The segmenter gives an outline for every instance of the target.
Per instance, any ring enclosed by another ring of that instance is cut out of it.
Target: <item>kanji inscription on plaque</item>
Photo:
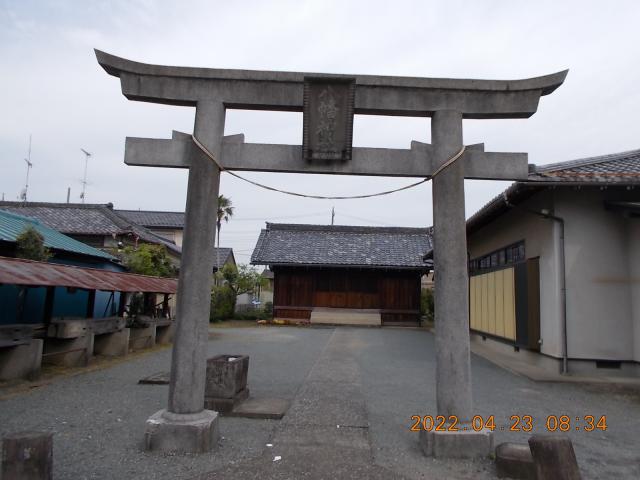
[[[338,161],[351,160],[355,83],[355,79],[317,78],[305,78],[304,91],[303,146],[303,155],[305,160]]]

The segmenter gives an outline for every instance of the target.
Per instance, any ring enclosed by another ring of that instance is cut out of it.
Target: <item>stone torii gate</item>
[[[527,118],[536,112],[540,97],[551,93],[563,83],[568,71],[529,79],[510,81],[309,74],[305,73],[194,68],[152,65],[131,61],[96,50],[97,60],[107,73],[120,78],[122,93],[130,100],[196,107],[194,135],[174,132],[171,139],[126,138],[125,161],[128,165],[189,168],[189,174],[182,259],[177,300],[177,322],[172,359],[168,407],[149,417],[144,441],[148,450],[200,452],[214,448],[217,437],[217,413],[203,409],[211,282],[214,263],[214,229],[221,168],[228,170],[417,177],[433,177],[434,240],[434,267],[438,276],[435,299],[436,390],[438,415],[456,415],[461,425],[468,424],[473,416],[471,390],[468,288],[464,187],[464,178],[511,180],[526,180],[528,172],[527,153],[486,153],[482,144],[463,148],[462,119]],[[303,112],[303,145],[245,144],[243,135],[224,136],[225,109],[241,109]],[[352,148],[353,114],[431,117],[432,145],[413,141],[410,149]],[[488,454],[493,442],[490,433],[460,428],[460,432],[421,433],[421,445],[426,455],[471,456]],[[462,152],[460,159],[448,162]]]

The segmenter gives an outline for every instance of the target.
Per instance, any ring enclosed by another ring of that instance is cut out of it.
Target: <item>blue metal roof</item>
[[[44,237],[44,245],[48,248],[101,258],[112,261],[117,260],[116,257],[78,241],[44,225],[35,219],[0,210],[0,241],[15,242],[17,238],[27,227],[31,226]]]

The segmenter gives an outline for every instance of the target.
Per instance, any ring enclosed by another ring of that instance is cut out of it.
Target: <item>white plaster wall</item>
[[[640,218],[631,218],[627,220],[628,226],[629,269],[631,294],[631,304],[634,342],[633,357],[634,361],[640,361]]]
[[[627,221],[621,213],[608,211],[604,207],[604,199],[607,192],[594,189],[584,189],[580,190],[563,188],[555,191],[555,214],[565,219],[565,247],[566,257],[568,358],[624,360],[632,360],[634,353],[634,348],[631,293],[629,273],[629,248]]]
[[[540,257],[540,326],[542,342],[541,352],[554,357],[562,357],[561,305],[559,284],[560,274],[558,267],[558,248],[553,246],[557,240],[554,234],[554,222],[526,212],[521,208],[516,207],[468,237],[468,246],[471,258],[475,258],[524,239],[527,258]],[[553,210],[553,195],[550,190],[537,193],[519,206],[539,211],[543,208]]]

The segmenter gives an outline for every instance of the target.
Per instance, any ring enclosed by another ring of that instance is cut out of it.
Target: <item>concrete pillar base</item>
[[[440,458],[473,458],[486,457],[493,453],[493,434],[490,430],[486,429],[479,431],[474,431],[470,425],[459,425],[460,431],[429,431],[421,430],[419,434],[420,438],[420,445],[425,456]],[[467,430],[463,430],[466,426]]]
[[[168,324],[160,324],[156,325],[156,344],[168,344],[172,342],[174,333],[174,323]]]
[[[119,331],[94,336],[94,355],[115,356],[123,356],[127,355],[129,350],[130,332],[130,328],[125,328]]]
[[[163,409],[157,412],[147,420],[144,444],[147,451],[160,451],[164,453],[202,453],[210,451],[217,447],[219,435],[218,415],[215,411],[206,410],[192,414],[176,414]]]
[[[149,326],[141,328],[130,328],[129,343],[129,348],[131,351],[135,351],[153,347],[156,343],[156,328],[154,324],[149,325]]]
[[[94,347],[94,337],[93,333],[87,333],[83,336],[75,338],[49,338],[45,339],[42,363],[46,364],[73,367],[86,367],[89,363],[93,353]]]
[[[43,339],[32,339],[30,343],[26,345],[19,345],[0,349],[0,381],[11,380],[19,378],[34,379],[39,376],[41,369],[43,346]]]

